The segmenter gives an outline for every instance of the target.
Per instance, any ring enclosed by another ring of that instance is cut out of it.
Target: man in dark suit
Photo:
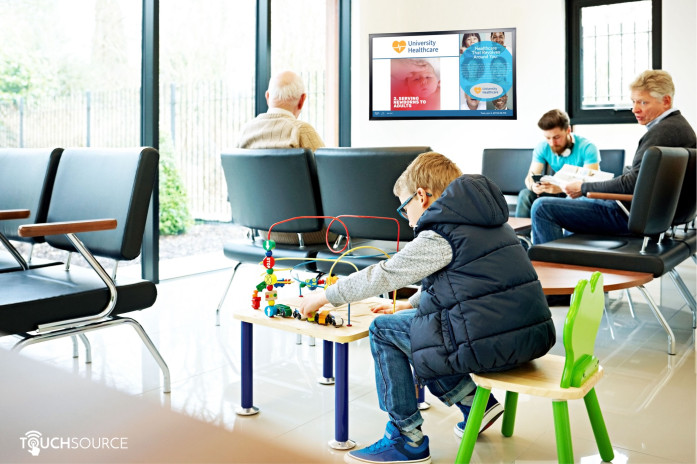
[[[697,138],[693,129],[677,108],[673,108],[674,85],[671,76],[663,70],[648,70],[640,74],[630,86],[633,112],[638,123],[647,127],[647,132],[640,140],[630,169],[622,175],[611,180],[591,183],[572,182],[563,189],[570,198],[557,198],[551,197],[541,198],[533,204],[531,212],[532,222],[532,239],[534,244],[541,244],[563,237],[563,231],[585,233],[601,233],[623,235],[629,234],[627,215],[615,201],[589,199],[584,196],[589,192],[601,192],[627,194],[633,194],[637,178],[645,151],[652,146],[660,146],[693,148],[697,147]]]

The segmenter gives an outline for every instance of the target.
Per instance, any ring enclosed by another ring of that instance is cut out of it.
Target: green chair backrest
[[[601,272],[594,272],[591,277],[590,283],[586,280],[580,280],[575,288],[565,322],[563,332],[563,342],[566,354],[566,358],[560,386],[564,388],[579,387],[598,370],[599,362],[594,355],[594,345],[603,312],[604,304],[603,278]]]

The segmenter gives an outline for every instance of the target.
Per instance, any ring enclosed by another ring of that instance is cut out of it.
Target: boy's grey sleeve
[[[333,285],[326,288],[326,298],[335,306],[384,294],[390,291],[420,282],[424,278],[447,266],[452,260],[452,250],[448,241],[438,234],[432,231],[424,231],[397,253],[390,258],[368,267],[362,271],[342,277]]]

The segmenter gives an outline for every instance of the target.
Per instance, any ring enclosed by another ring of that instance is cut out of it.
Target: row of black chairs
[[[507,197],[510,215],[514,215],[516,208],[516,198],[519,192],[525,188],[524,181],[528,173],[532,158],[533,149],[513,148],[492,148],[483,150],[482,161],[482,174],[492,180],[501,190],[503,194]],[[625,162],[625,149],[600,149],[600,170],[612,173],[616,177],[623,173]],[[554,174],[547,165],[544,174]]]
[[[121,314],[150,307],[156,302],[157,292],[155,284],[147,280],[115,277],[116,263],[110,276],[96,256],[117,262],[135,259],[140,253],[150,199],[158,172],[159,153],[151,148],[114,149],[75,148],[71,149],[0,149],[0,220],[0,240],[6,251],[0,251],[0,333],[20,337],[13,349],[19,350],[31,344],[71,336],[77,353],[77,336],[85,343],[87,363],[91,360],[90,346],[85,332],[125,324],[134,328],[162,370],[165,392],[170,392],[170,375],[166,363],[138,321]],[[13,245],[11,240],[39,243],[44,241],[56,249],[80,253],[92,269],[56,262],[38,261],[30,256],[26,259]]]
[[[243,263],[259,263],[264,257],[263,241],[267,236],[257,231],[266,231],[274,224],[272,231],[298,235],[298,244],[277,243],[273,253],[274,258],[284,258],[284,267],[298,266],[307,271],[328,273],[333,263],[325,260],[337,259],[339,250],[369,244],[391,253],[397,250],[397,241],[404,243],[413,239],[413,232],[406,221],[396,213],[397,202],[392,191],[395,181],[418,154],[430,151],[429,146],[366,148],[321,148],[314,152],[308,149],[235,149],[222,153],[221,160],[226,180],[233,223],[250,229],[247,239],[228,241],[224,246],[224,252],[227,257],[237,262],[216,311],[216,320],[219,325],[220,311],[238,268]],[[376,254],[375,250],[361,249],[353,253],[361,257],[351,260],[359,270],[385,258]],[[302,234],[320,231],[326,228],[339,237],[329,243],[306,244]],[[392,219],[384,220],[342,217],[340,222],[322,216],[334,217],[342,215],[353,215],[387,217]],[[339,276],[353,272],[354,266],[340,263],[331,271]],[[280,221],[301,216],[306,218],[285,222]]]

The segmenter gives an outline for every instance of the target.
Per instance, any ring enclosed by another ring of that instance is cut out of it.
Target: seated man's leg
[[[593,233],[615,235],[625,235],[629,233],[628,226],[628,218],[616,202],[609,200],[596,200],[583,197],[577,199],[545,197],[537,200],[533,205],[531,210],[532,224],[532,236],[533,244],[541,244],[561,238],[564,230],[573,233]]]
[[[516,217],[523,218],[527,218],[531,217],[531,209],[533,202],[538,198],[537,194],[527,188],[520,191],[517,198]]]

